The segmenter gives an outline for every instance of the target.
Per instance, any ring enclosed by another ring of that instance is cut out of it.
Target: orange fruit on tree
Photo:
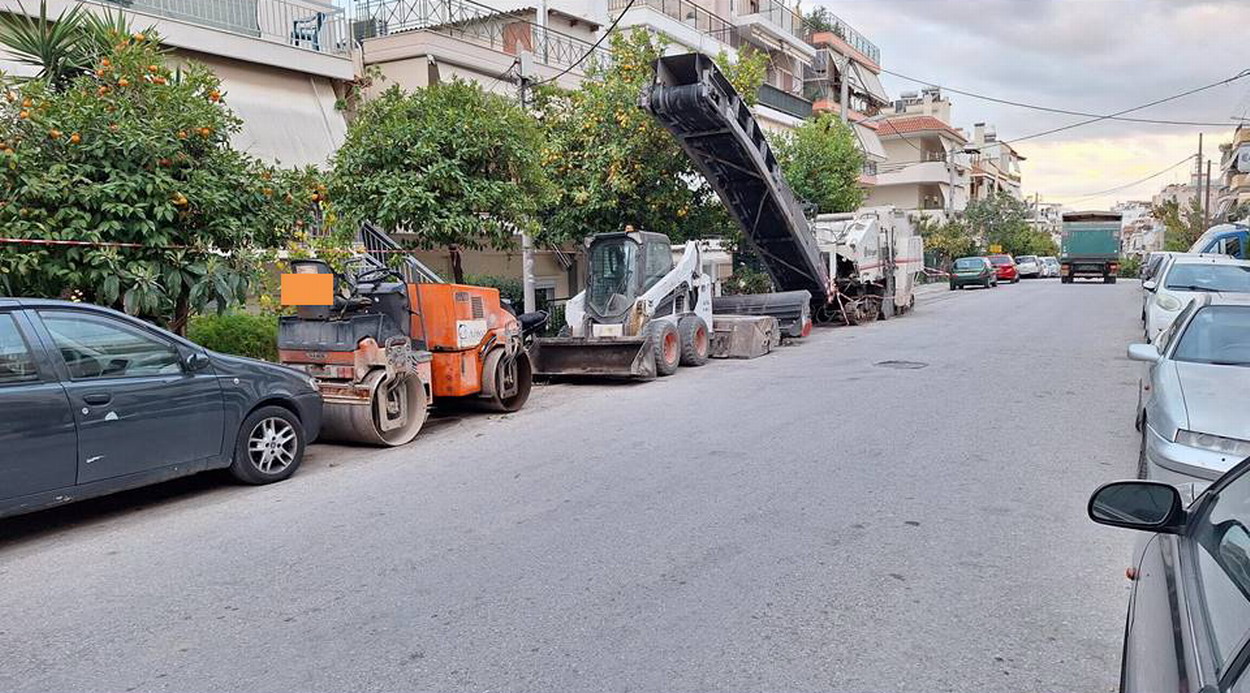
[[[107,67],[111,65],[111,61],[106,57],[101,59],[100,64],[105,67]]]
[[[59,139],[62,135],[61,131],[56,129],[52,129],[47,133],[51,139]]]
[[[137,42],[142,42],[146,40],[146,35],[142,33],[137,33],[132,34],[132,38]]]
[[[117,123],[113,123],[108,126],[108,127],[111,132],[115,132],[119,131],[120,127]]]
[[[180,139],[186,139],[188,136],[187,132],[183,130],[179,130],[176,136]]]
[[[209,137],[212,133],[212,128],[208,127],[203,127],[199,129],[199,134],[204,137]]]
[[[148,71],[151,73],[156,73],[159,71],[159,67],[157,65],[153,64],[147,67]]]
[[[124,78],[119,79],[117,84],[121,87],[126,87],[130,84],[129,80],[123,77]]]
[[[72,133],[69,139],[70,143],[77,144],[81,142],[81,138],[80,134],[75,132],[76,133]]]
[[[24,110],[19,113],[19,118],[22,119],[28,119],[30,115],[28,111]]]
[[[32,107],[33,103],[31,99],[28,98],[23,100],[22,105],[23,108],[27,108],[27,109]]]

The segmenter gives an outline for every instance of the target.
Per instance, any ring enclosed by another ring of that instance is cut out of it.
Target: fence
[[[295,0],[94,0],[97,4],[203,26],[314,51],[345,55],[351,48],[346,19],[341,10],[327,11],[322,3],[306,3]]]

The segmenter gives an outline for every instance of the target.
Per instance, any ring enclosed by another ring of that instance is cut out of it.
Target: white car
[[[1021,278],[1038,278],[1043,276],[1043,263],[1039,257],[1034,255],[1021,255],[1015,257],[1016,264],[1018,273]]]
[[[1194,297],[1206,293],[1250,293],[1250,262],[1221,255],[1201,255],[1180,254],[1169,257],[1164,267],[1151,279],[1142,284],[1147,293],[1145,312],[1145,335],[1148,342],[1153,342],[1163,330],[1167,328]]]

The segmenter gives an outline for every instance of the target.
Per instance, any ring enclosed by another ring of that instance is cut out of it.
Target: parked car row
[[[1250,262],[1223,255],[1155,253],[1143,262],[1141,274],[1143,292],[1142,319],[1149,342],[1129,345],[1128,356],[1149,366],[1140,384],[1135,424],[1141,434],[1136,480],[1111,482],[1094,491],[1087,512],[1094,522],[1144,531],[1126,576],[1132,581],[1122,659],[1120,692],[1133,693],[1167,690],[1250,692],[1250,418],[1245,415],[1250,383]]]
[[[986,256],[970,256],[957,259],[952,264],[950,274],[950,289],[955,290],[970,286],[995,287],[1001,282],[1016,283],[1022,278],[1047,278],[1059,276],[1059,263],[1057,257],[1026,255],[1014,257],[1008,254],[991,254]]]

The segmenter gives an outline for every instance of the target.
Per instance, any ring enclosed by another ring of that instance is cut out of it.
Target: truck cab
[[[1250,246],[1250,227],[1242,224],[1220,224],[1209,229],[1191,246],[1188,252],[1193,253],[1203,253],[1227,255],[1240,259],[1246,259],[1250,258],[1248,250]]]

